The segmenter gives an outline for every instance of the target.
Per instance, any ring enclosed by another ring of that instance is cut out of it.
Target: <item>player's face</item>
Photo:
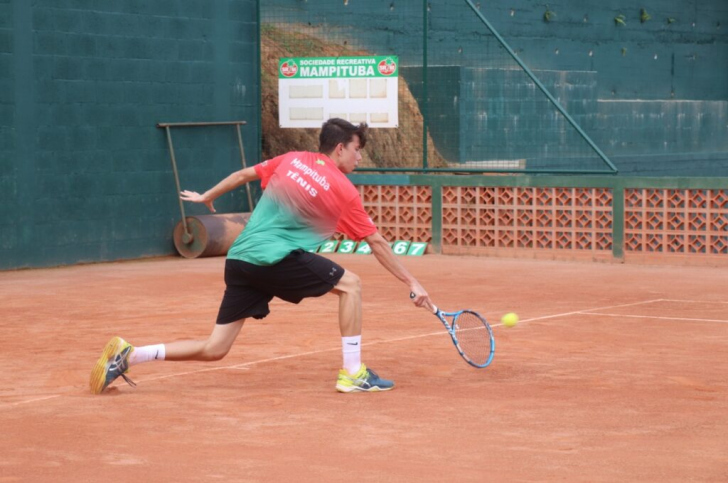
[[[353,139],[347,145],[340,144],[337,149],[341,150],[339,154],[339,168],[344,174],[352,173],[362,158],[360,151],[360,141],[358,136],[354,135]]]

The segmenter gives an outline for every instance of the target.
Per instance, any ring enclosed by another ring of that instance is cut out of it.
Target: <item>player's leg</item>
[[[361,366],[360,352],[362,316],[361,297],[361,279],[355,274],[345,269],[328,258],[301,250],[296,250],[270,269],[261,283],[276,296],[289,302],[298,303],[305,298],[322,296],[327,293],[333,293],[339,296],[339,321],[344,357],[344,367],[355,374]]]
[[[207,339],[203,340],[190,340],[178,341],[162,345],[139,347],[134,350],[130,357],[130,365],[151,360],[190,361],[214,361],[222,359],[227,355],[236,339],[247,317],[264,318],[269,312],[268,302],[272,299],[271,295],[252,286],[250,282],[250,265],[236,260],[227,260],[225,272],[226,289],[219,310],[215,326]]]
[[[228,353],[244,323],[244,319],[223,325],[216,324],[210,336],[205,340],[194,340],[176,341],[171,343],[134,347],[119,336],[112,338],[104,349],[91,374],[90,381],[90,389],[95,394],[99,394],[118,377],[122,377],[129,385],[136,386],[126,375],[129,368],[137,364],[158,360],[183,361],[187,360],[208,361],[220,360]]]
[[[248,274],[244,273],[246,269],[235,260],[227,260],[225,272],[226,289],[215,326],[207,340],[190,340],[139,347],[134,347],[120,337],[113,337],[104,349],[91,374],[90,381],[90,389],[95,394],[99,394],[118,377],[123,377],[130,385],[134,385],[125,374],[132,365],[157,360],[183,361],[187,360],[208,361],[220,360],[229,352],[247,317],[264,318],[269,312],[268,303],[271,299],[272,295],[252,287],[248,281]]]
[[[339,372],[336,388],[339,392],[366,392],[391,390],[394,386],[394,382],[380,378],[377,374],[361,362],[362,297],[362,289],[360,277],[347,269],[340,280],[331,292],[339,297],[339,322],[342,339],[343,368]]]
[[[362,327],[362,306],[361,299],[362,293],[361,280],[355,273],[346,270],[341,278],[331,292],[339,296],[339,320],[340,330],[342,337],[360,336]]]
[[[344,367],[340,372],[337,387],[341,392],[368,391],[378,391],[392,389],[394,383],[379,378],[361,362],[362,294],[361,280],[356,274],[347,270],[328,258],[301,250],[295,250],[276,265],[269,267],[260,280],[263,288],[277,297],[292,303],[298,303],[305,298],[321,296],[331,292],[339,297],[339,324],[342,337],[342,348]]]
[[[226,324],[215,324],[214,328],[207,340],[194,340],[176,341],[171,343],[165,344],[165,360],[176,361],[187,361],[191,360],[200,361],[215,361],[220,360],[227,355],[238,335],[244,323],[245,319]],[[134,353],[131,354],[133,359]],[[134,365],[133,361],[130,365]]]

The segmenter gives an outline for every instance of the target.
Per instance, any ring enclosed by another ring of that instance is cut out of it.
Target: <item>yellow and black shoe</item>
[[[369,369],[362,363],[359,371],[353,375],[344,369],[340,369],[336,386],[337,391],[346,393],[353,392],[373,392],[390,390],[394,388],[394,382],[392,381],[380,378],[373,370]]]
[[[99,394],[111,384],[116,379],[120,376],[132,387],[137,385],[126,376],[129,367],[128,362],[129,356],[134,349],[134,347],[123,339],[117,336],[115,336],[108,342],[103,351],[101,356],[92,370],[89,383],[90,389],[93,394]]]

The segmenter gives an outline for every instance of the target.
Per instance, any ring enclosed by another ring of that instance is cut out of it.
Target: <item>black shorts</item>
[[[262,319],[270,313],[268,304],[273,297],[297,304],[304,298],[321,296],[331,291],[345,273],[343,268],[327,258],[301,250],[294,250],[277,264],[269,266],[259,266],[243,261],[232,259],[226,259],[225,274],[226,290],[218,313],[217,324],[227,324],[248,317]]]

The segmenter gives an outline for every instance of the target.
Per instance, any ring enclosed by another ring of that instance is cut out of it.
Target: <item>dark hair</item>
[[[366,123],[362,123],[357,126],[343,119],[337,118],[331,118],[323,124],[319,137],[319,152],[329,155],[340,142],[346,145],[353,140],[354,135],[358,135],[361,149],[365,146],[368,127]]]

